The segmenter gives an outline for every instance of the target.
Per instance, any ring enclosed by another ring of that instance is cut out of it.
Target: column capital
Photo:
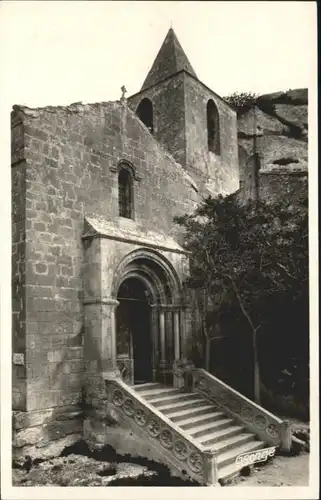
[[[162,303],[155,306],[162,310],[166,310],[171,311],[176,310],[180,310],[185,306],[183,306],[180,304],[162,304]]]

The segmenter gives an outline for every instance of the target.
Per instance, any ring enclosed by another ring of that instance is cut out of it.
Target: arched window
[[[140,103],[137,108],[136,113],[139,118],[146,126],[153,135],[154,128],[153,125],[153,107],[152,103],[148,98],[144,98]]]
[[[118,177],[118,183],[119,205],[119,216],[127,218],[133,218],[133,185],[131,172],[126,167],[120,166]]]
[[[213,100],[211,98],[207,104],[207,123],[208,145],[208,150],[218,155],[220,154],[220,137],[219,118],[219,114],[216,106]]]

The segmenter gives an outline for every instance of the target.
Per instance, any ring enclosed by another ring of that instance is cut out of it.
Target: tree
[[[301,199],[296,206],[283,202],[269,204],[259,201],[251,201],[241,204],[234,195],[226,197],[208,198],[202,202],[193,214],[174,218],[175,222],[185,229],[185,247],[190,252],[191,274],[187,285],[197,293],[201,307],[203,330],[205,341],[205,368],[209,370],[210,345],[213,337],[211,333],[219,319],[219,312],[222,304],[231,301],[236,303],[247,324],[252,337],[254,376],[254,397],[256,402],[260,403],[260,368],[257,341],[257,332],[263,326],[267,319],[264,309],[277,296],[283,294],[293,295],[293,300],[308,289],[308,225],[307,198]]]
[[[224,100],[234,107],[236,108],[237,112],[241,113],[248,110],[249,109],[254,106],[255,106],[258,96],[257,94],[250,92],[235,92],[225,97],[224,96]]]

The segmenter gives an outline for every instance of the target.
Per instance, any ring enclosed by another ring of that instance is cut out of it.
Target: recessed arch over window
[[[136,113],[139,118],[146,126],[153,135],[154,130],[153,117],[153,105],[151,101],[147,98],[144,98],[140,103],[137,108]]]
[[[207,104],[207,124],[208,146],[208,150],[220,156],[220,123],[218,110],[214,102],[211,98]]]
[[[125,165],[119,165],[118,182],[118,191],[119,213],[119,217],[129,218],[133,218],[133,181],[132,174],[129,168]]]

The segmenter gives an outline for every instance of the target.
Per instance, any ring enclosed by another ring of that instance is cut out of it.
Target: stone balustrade
[[[134,382],[134,366],[133,359],[128,356],[123,355],[118,355],[117,358],[117,365],[121,375],[122,379],[125,382],[132,385]]]
[[[245,426],[249,431],[254,433],[259,436],[261,440],[274,446],[278,446],[285,451],[289,451],[291,447],[292,436],[290,423],[280,419],[220,380],[203,369],[198,369],[194,368],[186,372],[185,382],[187,390],[192,390],[200,393],[223,408],[229,414]]]
[[[215,452],[206,450],[198,443],[160,412],[155,408],[150,405],[134,390],[119,378],[113,379],[107,379],[105,376],[105,386],[109,408],[114,410],[134,433],[142,437],[162,455],[164,464],[175,470],[176,474],[187,477],[203,485],[212,486],[219,486],[217,472],[217,464]]]

